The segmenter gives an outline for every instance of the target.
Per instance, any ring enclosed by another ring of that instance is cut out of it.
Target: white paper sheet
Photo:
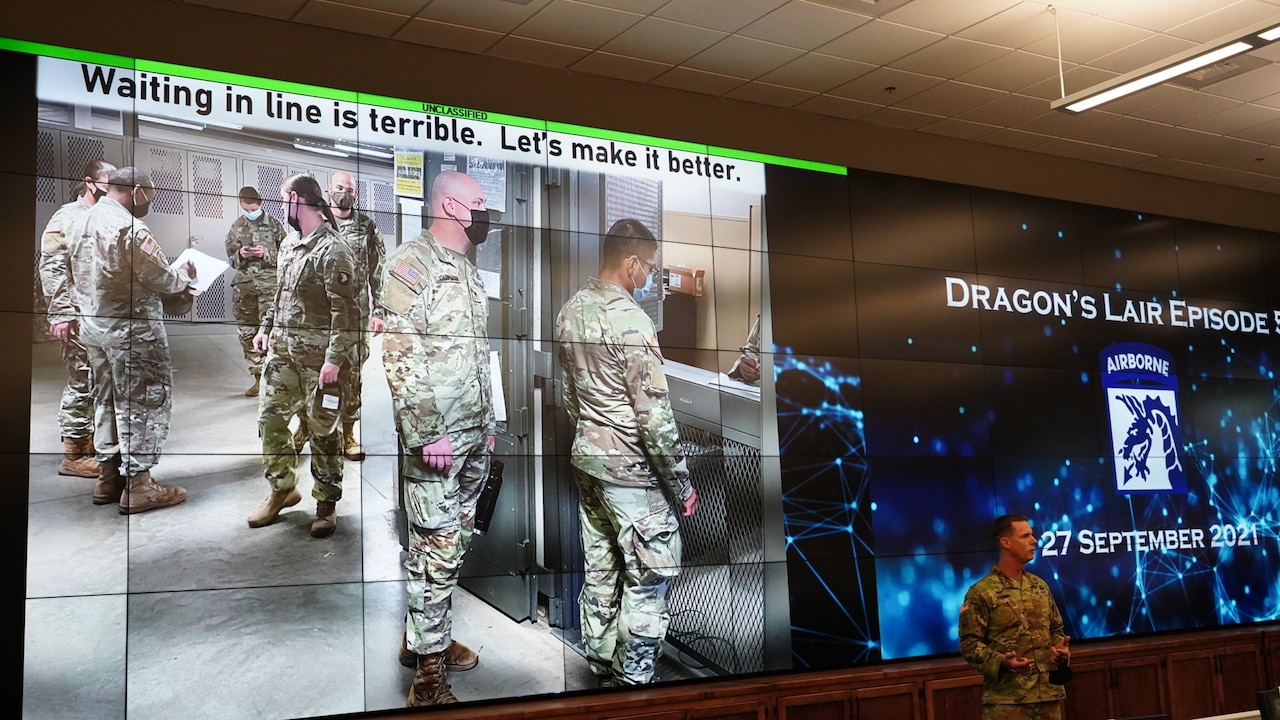
[[[227,261],[207,254],[193,248],[187,248],[171,263],[170,267],[176,269],[180,268],[189,261],[194,264],[197,276],[192,286],[198,291],[203,292],[219,277],[228,269],[229,265]]]

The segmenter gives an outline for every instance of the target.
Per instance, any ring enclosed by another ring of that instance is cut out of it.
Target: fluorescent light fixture
[[[338,150],[356,154],[388,159],[393,159],[395,154],[381,150],[340,143],[335,143],[334,147]]]
[[[1240,32],[1228,35],[1073,94],[1051,102],[1051,108],[1072,113],[1079,113],[1158,84],[1174,79],[1234,56],[1253,51],[1280,39],[1280,25],[1273,19]]]
[[[348,153],[329,148],[304,144],[295,141],[293,148],[301,150],[326,155],[346,158],[351,156]]]
[[[140,114],[137,116],[138,120],[155,124],[200,131],[204,130],[205,126],[203,125],[191,123],[154,116]]]

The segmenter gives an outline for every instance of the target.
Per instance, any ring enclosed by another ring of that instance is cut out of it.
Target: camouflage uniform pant
[[[94,402],[88,351],[77,339],[73,338],[61,343],[62,357],[67,370],[68,380],[62,394],[58,420],[62,438],[75,439],[87,438],[93,433],[94,423]]]
[[[449,434],[454,456],[450,469],[442,472],[426,467],[420,455],[406,449],[401,453],[400,480],[409,527],[409,548],[404,565],[406,572],[406,640],[408,648],[422,655],[445,651],[451,640],[451,599],[474,528],[476,502],[487,478],[491,455],[483,429],[477,428]]]
[[[117,453],[121,455],[120,471],[129,478],[153,467],[158,461],[169,430],[172,398],[172,377],[170,351],[166,342],[125,341],[122,347],[86,346],[92,374],[93,397],[95,409],[95,443],[98,459],[103,462]]]
[[[317,417],[314,401],[321,362],[304,365],[272,348],[267,354],[263,367],[259,403],[259,433],[261,437],[265,476],[274,491],[289,490],[297,485],[297,457],[288,423],[296,413],[311,427],[311,472],[313,479],[312,496],[318,501],[338,502],[341,498],[343,466],[341,429],[337,428],[325,435],[316,434],[318,429],[334,425],[330,419]]]
[[[369,336],[368,332],[369,320],[368,314],[362,314],[359,336],[352,350],[353,362],[343,364],[340,374],[339,380],[348,393],[343,399],[344,407],[342,415],[342,424],[351,424],[359,420],[362,401],[362,369],[370,354]]]
[[[1017,704],[983,704],[983,720],[1061,720],[1061,703],[1057,701],[1048,701],[1048,702]]]
[[[232,284],[232,307],[237,326],[237,334],[250,375],[257,380],[261,376],[265,356],[253,349],[253,338],[257,333],[264,315],[274,300],[274,286],[252,280]]]
[[[625,684],[641,684],[651,682],[658,650],[669,623],[666,598],[671,582],[680,572],[682,546],[676,514],[660,488],[623,487],[603,482],[577,469],[574,476],[579,490],[579,515],[584,555],[585,580],[580,596],[582,637],[589,663],[596,675],[612,675]]]

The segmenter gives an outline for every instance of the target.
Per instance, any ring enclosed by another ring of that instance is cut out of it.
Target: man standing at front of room
[[[653,322],[635,300],[644,297],[655,284],[658,244],[654,235],[636,219],[616,221],[602,240],[600,274],[574,295],[561,310],[556,323],[559,361],[564,374],[564,404],[576,429],[571,454],[579,496],[579,514],[585,573],[580,599],[582,636],[588,661],[600,687],[646,684],[653,680],[656,657],[670,620],[665,595],[680,570],[682,547],[676,508],[686,517],[696,512],[698,500],[683,459]]]
[[[466,670],[478,664],[477,654],[452,638],[452,595],[474,528],[476,503],[488,475],[496,433],[487,335],[487,297],[478,271],[466,254],[487,238],[489,223],[483,190],[473,178],[455,170],[438,173],[430,190],[430,226],[420,236],[399,246],[385,259],[377,314],[384,320],[383,365],[392,396],[392,407],[401,449],[400,480],[408,520],[409,544],[406,562],[406,627],[400,654],[401,663],[416,669],[408,699],[409,707],[458,702],[447,681],[447,670]]]
[[[1062,617],[1046,583],[1024,569],[1035,557],[1037,540],[1025,516],[1004,514],[993,522],[993,538],[999,549],[999,558],[992,570],[969,589],[960,610],[959,631],[961,655],[983,674],[983,720],[1060,720],[1064,687],[1051,681],[1050,672],[1069,663],[1068,637],[1064,635]]]

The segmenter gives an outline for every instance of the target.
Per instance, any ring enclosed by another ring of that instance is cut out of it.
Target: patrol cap
[[[261,203],[261,197],[256,189],[252,186],[245,186],[240,189],[238,196],[241,201],[253,203]]]

